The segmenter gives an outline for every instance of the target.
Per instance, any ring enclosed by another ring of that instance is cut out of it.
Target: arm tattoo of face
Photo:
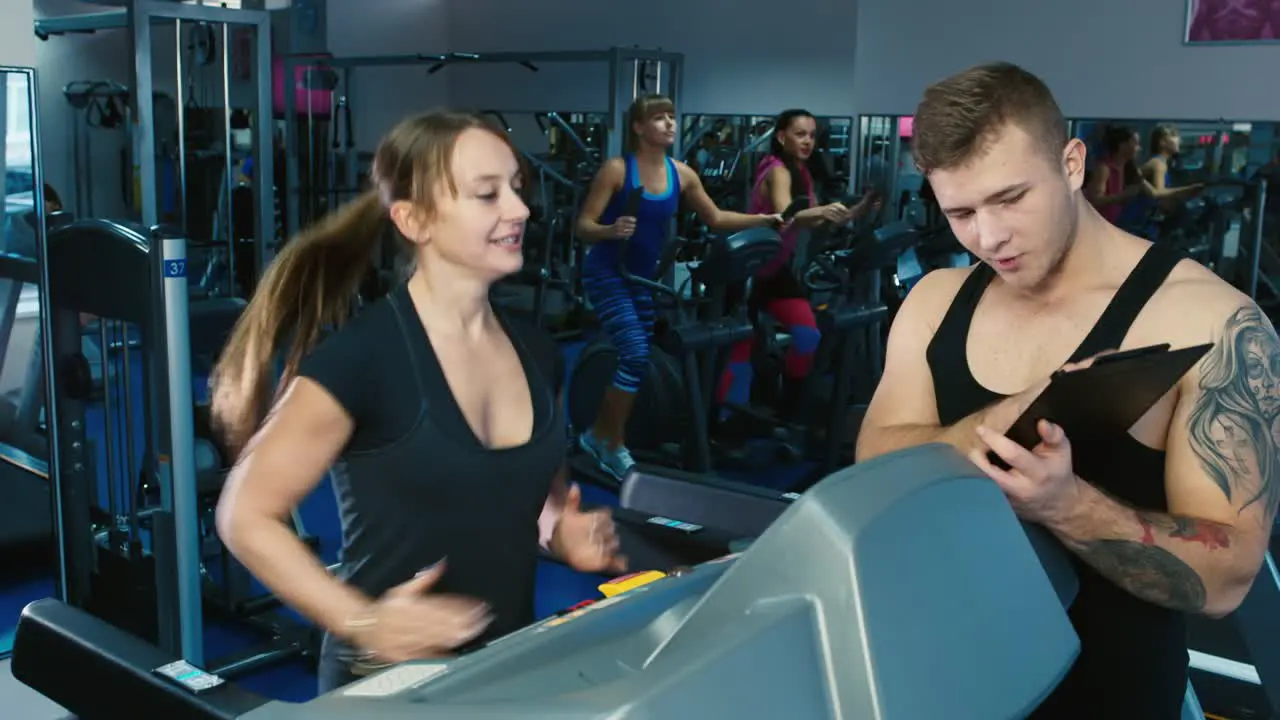
[[[1204,469],[1227,497],[1238,504],[1241,510],[1255,503],[1261,503],[1268,523],[1273,519],[1280,499],[1280,448],[1277,443],[1280,420],[1280,342],[1269,322],[1253,305],[1236,310],[1227,321],[1217,345],[1201,363],[1200,394],[1191,412],[1189,423],[1190,442]]]

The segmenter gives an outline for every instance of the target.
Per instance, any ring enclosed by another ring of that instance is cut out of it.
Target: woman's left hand
[[[783,217],[782,213],[776,213],[760,216],[766,219],[766,225],[774,228],[780,232],[789,229],[795,218],[788,219]]]
[[[555,555],[576,570],[583,572],[625,572],[627,568],[627,559],[619,553],[620,545],[613,519],[608,509],[600,509],[584,512],[581,506],[582,501],[581,490],[577,484],[573,484],[568,489],[560,518],[552,535],[550,547]]]

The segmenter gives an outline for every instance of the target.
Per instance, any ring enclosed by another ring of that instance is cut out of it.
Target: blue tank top
[[[666,160],[667,172],[667,188],[661,195],[644,191],[637,215],[637,228],[628,242],[625,263],[629,272],[640,277],[651,278],[656,271],[658,262],[665,244],[670,225],[679,207],[680,193],[679,175],[674,161],[669,156]],[[621,217],[626,208],[627,196],[633,189],[642,187],[636,156],[628,154],[625,158],[626,170],[623,186],[612,198],[598,222],[603,225],[610,225]],[[618,240],[604,240],[591,245],[584,261],[584,269],[596,273],[616,273],[622,242]]]

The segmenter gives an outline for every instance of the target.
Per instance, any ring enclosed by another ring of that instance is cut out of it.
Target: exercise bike
[[[801,281],[808,293],[822,338],[804,389],[802,422],[809,435],[805,444],[808,456],[817,462],[817,468],[792,488],[805,489],[816,478],[852,461],[850,446],[856,437],[860,417],[872,395],[883,367],[883,346],[895,293],[892,277],[901,257],[915,248],[924,236],[908,223],[895,223],[867,232],[847,232],[831,236],[825,245],[812,254],[809,264],[801,274]],[[780,327],[763,313],[757,323],[757,352],[753,360],[753,392],[767,398],[780,392],[782,357],[785,350]]]
[[[739,547],[760,534],[821,476],[821,466],[838,467],[851,461],[844,451],[845,441],[856,437],[859,406],[848,401],[870,396],[883,366],[881,336],[889,312],[881,300],[880,277],[904,252],[921,241],[921,233],[907,223],[882,227],[852,243],[832,243],[815,255],[803,276],[813,295],[827,300],[818,307],[818,322],[825,338],[818,351],[817,366],[832,369],[829,399],[823,411],[827,428],[822,444],[818,468],[789,489],[781,490],[717,479],[694,478],[658,468],[640,467],[626,478],[618,495],[623,512],[643,515],[676,512],[683,523],[714,529],[717,537],[738,537],[733,545]]]
[[[686,283],[692,288],[686,298],[685,285],[677,288],[620,270],[624,279],[652,290],[660,312],[665,308],[669,317],[656,330],[647,377],[643,380],[627,428],[628,447],[641,463],[673,466],[692,473],[709,473],[712,469],[712,449],[709,434],[711,405],[720,357],[733,345],[750,337],[753,327],[744,314],[724,316],[722,296],[702,294],[697,288],[723,288],[733,281],[749,277],[778,252],[781,240],[776,231],[761,227],[725,237],[711,236],[700,246],[700,259],[689,264],[690,276]],[[569,381],[569,416],[575,433],[591,426],[605,388],[612,380],[616,366],[616,353],[606,337],[585,347]],[[589,459],[579,458],[575,465],[584,476],[616,489],[618,482],[605,478]],[[664,266],[694,244],[676,240],[664,254]]]

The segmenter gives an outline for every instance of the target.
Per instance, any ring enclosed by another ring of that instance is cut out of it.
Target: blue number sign
[[[167,259],[163,261],[163,275],[167,278],[172,278],[185,277],[187,273],[186,265],[187,263],[186,259]]]

